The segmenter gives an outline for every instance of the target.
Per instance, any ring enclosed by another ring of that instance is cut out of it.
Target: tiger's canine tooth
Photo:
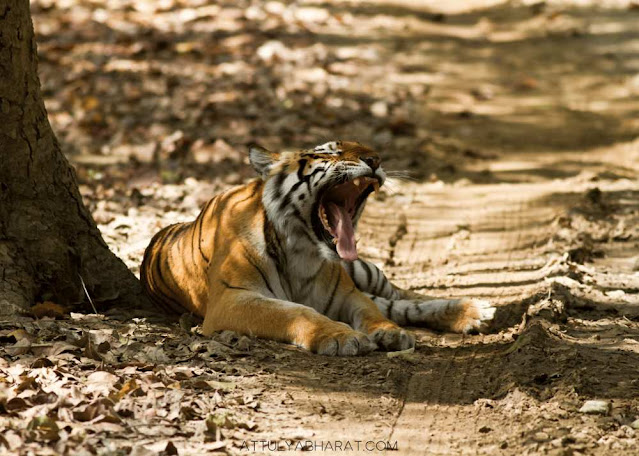
[[[357,186],[359,186],[360,182],[360,180],[361,179],[357,178],[353,180],[353,183]]]

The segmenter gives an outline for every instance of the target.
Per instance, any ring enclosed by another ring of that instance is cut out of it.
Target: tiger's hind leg
[[[485,330],[494,316],[496,310],[488,301],[470,298],[454,299],[429,299],[425,297],[418,299],[412,298],[417,294],[411,293],[411,299],[390,299],[378,296],[367,294],[385,316],[400,325],[425,326],[446,331],[461,333],[467,333],[472,331]]]

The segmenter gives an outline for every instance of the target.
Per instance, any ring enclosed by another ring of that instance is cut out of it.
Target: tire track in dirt
[[[465,358],[460,369],[457,365],[461,350],[459,346],[453,348],[449,357],[442,359],[441,374],[437,379],[437,383],[431,385],[421,372],[414,373],[409,381],[407,390],[403,400],[403,405],[389,439],[397,438],[406,447],[401,449],[403,454],[430,452],[443,452],[447,449],[459,451],[459,436],[469,435],[463,428],[466,425],[461,407],[439,405],[421,410],[418,404],[426,402],[437,404],[448,402],[454,403],[464,399],[464,395],[471,370],[478,368],[475,361],[478,348],[471,345],[470,352]],[[473,221],[468,219],[469,225],[459,225],[461,230],[452,235],[447,246],[448,254],[461,256],[477,236],[473,236],[474,232],[468,230]],[[419,438],[420,432],[412,433],[414,425],[422,425],[427,433],[426,442]],[[509,248],[506,263],[506,268],[510,267],[511,248]],[[519,232],[512,245],[518,245],[520,237]],[[522,204],[519,204],[516,214],[521,214]],[[495,301],[501,301],[503,291]],[[519,228],[520,217],[514,225]],[[507,232],[509,227],[504,225],[503,232]],[[407,430],[410,430],[410,436],[405,435]]]
[[[402,454],[417,454],[458,453],[462,441],[464,448],[471,448],[485,427],[479,424],[479,410],[467,410],[462,404],[474,401],[475,372],[485,372],[485,368],[476,359],[484,336],[476,336],[469,339],[461,339],[453,345],[449,343],[450,353],[446,356],[428,360],[430,371],[419,370],[411,376],[403,398],[402,405],[389,436],[390,441],[398,440]],[[531,204],[527,198],[520,198],[515,202],[510,204],[517,209],[504,211],[505,217],[493,217],[492,230],[500,233],[497,238],[487,241],[482,236],[482,231],[476,231],[474,227],[481,224],[481,212],[473,211],[473,203],[469,204],[471,210],[462,216],[463,223],[457,223],[458,230],[448,237],[446,254],[457,259],[457,264],[462,263],[469,251],[478,254],[489,252],[495,241],[503,247],[493,251],[506,255],[499,271],[513,271],[512,254],[519,249],[523,239],[521,227],[524,226],[525,212]],[[423,236],[423,232],[412,232],[409,221],[408,235],[401,238],[411,245],[403,251],[415,252],[417,239],[430,238],[432,243],[447,241],[445,236]],[[506,288],[500,288],[491,297],[497,305],[506,305]],[[476,207],[481,208],[484,202],[469,189],[470,196],[461,199],[476,202]],[[548,236],[546,230],[540,230],[532,243],[533,247]],[[430,214],[417,213],[414,217],[429,218]],[[432,250],[422,247],[422,251],[439,251],[435,245]],[[440,372],[439,377],[429,372]],[[518,296],[523,300],[524,290]],[[445,266],[448,262],[444,260],[441,264]],[[475,432],[469,433],[470,428]]]

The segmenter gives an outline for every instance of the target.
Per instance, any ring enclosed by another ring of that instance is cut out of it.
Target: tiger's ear
[[[278,154],[272,152],[257,144],[249,144],[249,159],[251,164],[255,170],[262,178],[266,178],[268,176],[271,166],[278,159]]]

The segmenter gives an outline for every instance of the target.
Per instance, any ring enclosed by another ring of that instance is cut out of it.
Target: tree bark
[[[29,308],[35,302],[50,300],[62,305],[75,305],[88,302],[82,284],[83,280],[94,302],[106,303],[123,301],[133,305],[146,303],[139,282],[122,262],[109,250],[89,212],[83,204],[74,172],[62,153],[50,126],[41,93],[37,70],[37,56],[35,39],[28,0],[5,0],[0,3],[0,316],[13,315]]]

